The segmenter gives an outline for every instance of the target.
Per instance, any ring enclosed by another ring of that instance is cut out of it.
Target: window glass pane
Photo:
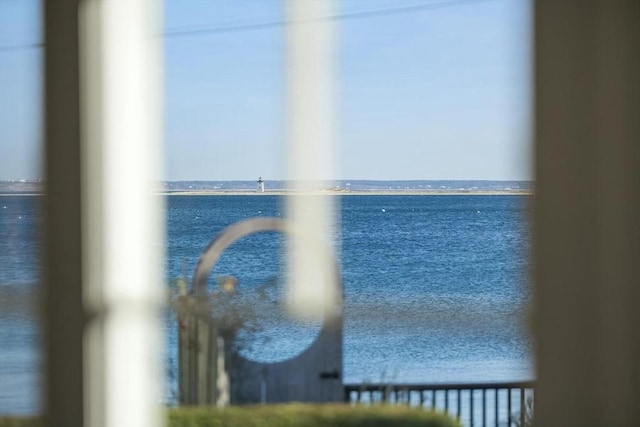
[[[41,101],[42,59],[40,17],[40,2],[33,0],[0,2],[0,385],[0,416],[10,414],[35,414],[41,410],[41,337],[38,310],[38,296],[41,288],[40,249],[40,236],[42,217],[41,204],[42,200],[41,139],[42,132]]]
[[[325,188],[338,202],[339,229],[332,242],[337,251],[344,282],[345,307],[343,380],[347,383],[468,383],[533,380],[530,340],[525,331],[529,300],[530,207],[533,189],[530,138],[530,4],[526,1],[453,2],[340,1],[329,19],[335,23],[336,53],[335,133],[338,149],[337,173]],[[167,228],[167,279],[178,293],[179,277],[191,278],[198,256],[213,236],[226,226],[250,217],[287,216],[280,199],[287,188],[282,149],[288,119],[285,96],[290,74],[285,33],[287,19],[281,2],[167,2],[165,11],[166,151]],[[235,245],[209,280],[210,291],[217,288],[216,274],[238,277],[238,291],[253,293],[272,276],[263,265],[279,239],[273,238],[266,249],[259,244]],[[169,401],[176,402],[178,364],[175,313],[167,314],[168,341]],[[279,359],[265,348],[268,358]]]
[[[342,2],[340,74],[342,177],[353,179],[344,184],[348,189],[386,192],[395,196],[343,197],[343,270],[345,277],[347,323],[345,329],[345,376],[348,382],[413,382],[430,383],[515,381],[533,378],[529,341],[526,335],[525,318],[528,305],[529,212],[531,181],[529,126],[529,6],[527,2],[347,2]]]
[[[338,171],[325,190],[338,197],[340,227],[331,243],[337,250],[345,290],[344,382],[429,383],[512,381],[534,378],[524,319],[529,305],[529,212],[531,181],[529,134],[529,2],[399,2],[373,1],[342,1],[335,10],[337,82],[335,111],[339,152]],[[165,5],[165,191],[182,193],[167,197],[167,282],[175,297],[191,276],[200,253],[214,235],[228,225],[250,217],[286,216],[280,195],[286,189],[284,152],[287,73],[284,8],[281,2],[240,2],[167,1]],[[0,302],[0,382],[5,386],[0,397],[0,414],[37,413],[40,409],[40,351],[36,304],[40,278],[39,245],[41,174],[41,92],[40,3],[30,1],[0,2]],[[211,290],[221,283],[221,275],[239,278],[238,292],[279,296],[272,278],[283,274],[277,261],[283,240],[269,233],[236,243],[209,280]],[[167,403],[178,402],[177,312],[169,309],[166,315]],[[289,326],[277,324],[277,346],[255,345],[242,353],[259,360],[280,360],[300,351],[280,340]],[[309,343],[317,333],[317,325],[310,328],[299,342]],[[254,195],[263,176],[266,195]]]

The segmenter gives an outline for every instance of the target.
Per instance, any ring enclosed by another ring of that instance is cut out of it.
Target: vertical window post
[[[335,198],[319,194],[335,176],[334,137],[334,89],[335,35],[333,22],[329,18],[333,10],[333,1],[304,1],[288,0],[287,5],[286,60],[287,98],[287,149],[288,179],[294,194],[286,199],[288,215],[296,225],[313,238],[330,244],[334,237],[335,229]],[[333,301],[339,284],[323,282],[317,266],[331,266],[332,260],[311,252],[295,238],[289,240],[288,253],[289,267],[291,272],[288,287],[289,308],[298,316],[322,316],[326,307],[320,301]]]
[[[160,145],[159,122],[161,106],[159,1],[150,0],[127,1],[44,1],[46,46],[47,205],[46,248],[47,293],[46,308],[48,374],[47,397],[48,422],[52,425],[84,425],[102,427],[132,425],[153,427],[163,425],[157,406],[161,399],[161,352],[159,313],[162,295],[162,210],[157,185],[160,179]]]

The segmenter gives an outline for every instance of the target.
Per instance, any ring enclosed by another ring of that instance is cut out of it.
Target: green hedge
[[[41,427],[42,425],[38,418],[28,417],[0,417],[0,427]]]
[[[168,427],[361,427],[457,427],[461,425],[455,420],[442,414],[421,409],[395,405],[353,406],[337,404],[327,405],[289,404],[283,405],[248,406],[244,407],[230,407],[222,410],[204,407],[185,407],[168,410]],[[0,427],[42,427],[36,418],[15,418],[0,418]]]
[[[430,427],[458,427],[458,423],[449,417],[420,409],[412,409],[407,407],[394,405],[376,406],[320,405],[290,404],[243,407],[231,407],[221,411],[205,408],[180,408],[169,412],[169,427],[353,427],[357,426],[378,427],[412,426]]]

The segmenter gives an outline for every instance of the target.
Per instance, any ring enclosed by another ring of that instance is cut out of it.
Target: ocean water
[[[345,309],[344,340],[344,381],[349,382],[481,382],[533,379],[531,344],[526,334],[527,312],[530,302],[529,279],[529,196],[402,196],[365,196],[339,196],[339,228],[333,240],[343,277]],[[0,413],[31,413],[39,411],[39,335],[35,313],[28,301],[36,294],[39,279],[37,229],[40,220],[37,208],[39,196],[13,196],[0,199]],[[312,342],[320,326],[313,322],[301,323],[287,320],[281,309],[282,278],[281,257],[283,238],[275,233],[260,233],[241,240],[226,251],[212,273],[209,287],[216,287],[216,277],[232,275],[238,279],[236,299],[254,304],[259,331],[244,331],[245,356],[266,362],[292,357]],[[256,216],[284,216],[281,198],[274,196],[167,196],[166,287],[175,293],[174,278],[191,277],[200,252],[221,229],[237,221]],[[175,313],[169,308],[165,312],[166,345],[163,353],[166,361],[167,402],[172,403],[176,397],[176,334]]]

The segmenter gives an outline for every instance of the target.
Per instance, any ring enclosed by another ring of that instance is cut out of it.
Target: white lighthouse
[[[264,183],[263,179],[260,176],[257,182],[257,187],[256,191],[260,193],[264,193],[265,190]]]

